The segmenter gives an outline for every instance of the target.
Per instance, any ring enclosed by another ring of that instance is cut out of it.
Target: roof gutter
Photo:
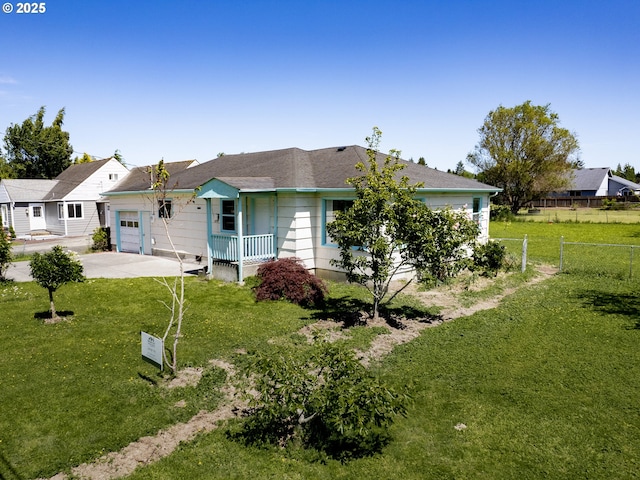
[[[147,194],[152,194],[155,192],[149,188],[148,190],[134,191],[109,192],[102,192],[101,195],[109,197],[111,196],[115,197],[117,196]],[[168,192],[173,193],[192,194],[196,189],[175,189]]]

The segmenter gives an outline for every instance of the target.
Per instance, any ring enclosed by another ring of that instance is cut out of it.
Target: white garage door
[[[138,212],[120,212],[120,247],[121,251],[125,252],[140,253],[140,240],[139,217]]]

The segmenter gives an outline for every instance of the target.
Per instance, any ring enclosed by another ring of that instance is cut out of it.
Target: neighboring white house
[[[102,192],[111,189],[128,174],[128,169],[114,158],[72,165],[53,180],[39,179],[0,179],[0,213],[2,217],[3,226],[7,228],[12,227],[19,237],[39,233],[48,233],[67,236],[90,235],[97,226],[109,226],[108,199],[102,196]]]
[[[636,194],[640,194],[640,185],[613,174],[613,171],[607,167],[602,168],[588,168],[573,170],[571,183],[569,188],[565,191],[555,193],[556,196],[585,197],[595,197],[622,196]]]
[[[366,148],[351,146],[307,151],[295,148],[281,150],[225,156],[197,165],[192,162],[166,163],[170,172],[169,189],[164,206],[151,193],[149,167],[134,168],[122,183],[105,194],[110,200],[113,229],[112,240],[118,251],[146,254],[166,254],[172,251],[160,216],[167,219],[171,238],[177,250],[188,259],[204,261],[213,276],[228,278],[243,279],[254,271],[249,266],[271,258],[297,257],[303,260],[307,268],[326,276],[338,271],[329,261],[339,256],[339,250],[327,235],[325,225],[333,219],[335,211],[344,208],[347,202],[354,198],[354,189],[345,183],[346,179],[363,174],[354,167],[359,162],[367,162]],[[405,168],[400,173],[409,177],[411,183],[423,182],[424,186],[418,190],[418,196],[433,208],[465,209],[478,223],[482,239],[488,238],[490,196],[501,190],[467,178],[442,172],[407,161],[401,161]]]

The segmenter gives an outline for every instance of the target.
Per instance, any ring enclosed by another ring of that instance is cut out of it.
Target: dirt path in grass
[[[72,469],[73,478],[96,480],[109,480],[129,475],[138,467],[148,465],[172,453],[181,442],[187,442],[193,439],[199,434],[214,430],[224,421],[234,417],[247,406],[237,394],[234,384],[235,371],[233,365],[219,360],[213,360],[210,364],[226,370],[229,379],[223,391],[224,398],[219,407],[213,412],[201,411],[185,423],[179,423],[159,432],[153,436],[144,437],[130,444],[118,452],[111,452],[91,463],[86,463]],[[369,321],[368,325],[387,328],[390,334],[377,335],[368,351],[358,353],[365,366],[381,358],[392,351],[395,346],[408,342],[419,336],[422,330],[458,318],[471,315],[476,312],[497,307],[505,297],[515,292],[518,288],[510,288],[491,298],[482,300],[468,307],[461,307],[457,299],[461,288],[444,288],[421,292],[411,285],[404,292],[416,296],[427,305],[443,307],[442,313],[436,318],[430,318],[401,321],[397,328],[391,327],[382,319],[376,322]],[[300,332],[310,337],[315,329],[324,329],[330,331],[333,339],[342,336],[341,323],[323,320],[312,325],[305,326]],[[198,383],[202,369],[184,369],[168,388]],[[538,268],[539,275],[531,279],[525,286],[539,283],[556,273],[556,269],[544,266]],[[488,287],[491,280],[482,279],[472,287],[479,290]],[[66,480],[70,477],[61,472],[48,480]]]

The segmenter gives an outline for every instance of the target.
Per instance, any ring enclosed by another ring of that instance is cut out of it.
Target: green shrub
[[[284,350],[277,354],[258,356],[249,368],[248,375],[254,375],[256,379],[254,387],[258,393],[250,402],[250,415],[245,419],[237,436],[249,444],[264,445],[292,446],[299,445],[317,450],[331,457],[343,460],[365,456],[380,452],[390,439],[388,430],[397,414],[406,415],[407,393],[398,393],[372,374],[357,360],[353,351],[343,346],[322,342],[312,348],[313,353],[307,358],[293,356]]]
[[[284,258],[278,260],[265,263],[258,268],[257,275],[260,281],[258,286],[254,289],[257,300],[274,300],[285,299],[301,306],[321,305],[324,300],[327,289],[323,281],[311,273],[305,268],[300,259],[294,258]]]
[[[9,226],[9,235],[12,240],[15,239],[16,239],[17,236],[15,231],[13,227],[14,226]]]
[[[511,221],[515,219],[515,216],[508,205],[492,204],[490,206],[490,220],[499,221]]]
[[[616,201],[618,200],[605,198],[602,202],[602,205],[601,209],[604,210],[625,210],[626,208],[625,202],[620,202]]]
[[[4,229],[0,227],[0,281],[4,281],[6,273],[8,269],[12,262],[13,258],[11,247],[11,242],[7,234]]]
[[[506,247],[498,242],[491,240],[484,244],[477,244],[474,249],[473,257],[472,270],[477,271],[481,271],[483,275],[487,276],[491,275],[496,276],[499,271],[505,267],[507,256]]]
[[[92,238],[92,242],[91,250],[96,251],[106,251],[110,250],[110,241],[108,231],[108,227],[98,227],[93,231]]]

